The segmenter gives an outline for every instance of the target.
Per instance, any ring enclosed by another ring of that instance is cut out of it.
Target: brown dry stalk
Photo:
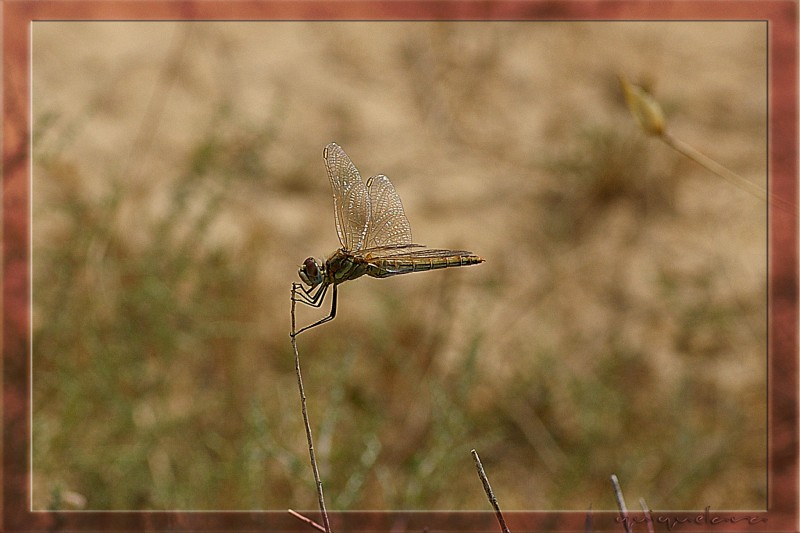
[[[667,132],[664,114],[658,101],[643,89],[631,83],[620,73],[618,77],[628,109],[644,133],[659,139],[672,149],[692,160],[711,172],[732,184],[788,213],[796,215],[796,206],[789,202],[771,193],[767,194],[766,190],[742,177],[697,150],[688,144]]]
[[[626,533],[632,533],[632,528],[630,522],[627,508],[624,499],[619,481],[616,475],[612,473],[611,478],[611,482],[614,490],[615,496],[622,520]]]
[[[492,506],[503,533],[510,533],[496,498],[492,490],[477,452],[473,449],[471,452],[480,478],[490,503]]]
[[[319,531],[324,532],[326,531],[325,528],[312,520],[297,512],[291,509],[287,509],[287,512],[291,515],[300,520],[311,526]]]
[[[322,482],[321,482],[313,445],[312,435],[307,410],[307,404],[301,374],[299,353],[297,347],[295,329],[296,331],[296,318],[295,313],[297,284],[293,282],[291,297],[291,340],[295,358],[295,367],[301,402],[301,407],[309,449],[310,459],[316,487],[318,498],[319,507],[322,515],[323,524],[325,533],[331,533],[330,525],[327,512],[324,501]]]

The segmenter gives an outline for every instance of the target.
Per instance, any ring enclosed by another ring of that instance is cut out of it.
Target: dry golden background
[[[620,72],[651,90],[663,105],[670,132],[762,187],[766,184],[766,23],[760,22],[159,22],[37,22],[33,24],[33,499],[35,508],[136,509],[307,509],[316,507],[289,340],[289,288],[304,257],[329,255],[338,245],[321,148],[336,140],[365,176],[386,173],[402,197],[416,243],[472,250],[487,259],[481,266],[344,284],[336,320],[298,337],[309,407],[329,509],[487,509],[469,452],[476,447],[503,509],[614,509],[608,476],[617,473],[630,500],[643,496],[653,509],[752,509],[765,507],[766,216],[764,204],[640,132],[625,109],[615,75]],[[300,308],[301,326],[325,314]]]

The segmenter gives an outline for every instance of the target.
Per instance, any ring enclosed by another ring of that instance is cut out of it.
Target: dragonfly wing
[[[384,175],[379,175],[368,178],[367,185],[370,208],[370,212],[367,231],[364,246],[368,248],[410,245],[412,240],[410,225],[406,216],[400,199],[388,177]]]
[[[424,245],[408,243],[410,244],[378,246],[367,248],[360,251],[357,256],[366,260],[373,258],[384,258],[407,255],[416,252],[414,251],[431,250]]]
[[[334,207],[337,233],[341,244],[344,249],[350,251],[357,251],[364,247],[365,240],[369,223],[370,209],[370,200],[368,192],[357,169],[342,148],[335,143],[331,143],[322,151],[333,192]]]
[[[432,259],[436,258],[457,256],[470,257],[477,257],[473,252],[462,250],[440,249],[429,248],[423,245],[417,244],[406,244],[408,245],[390,246],[381,246],[362,250],[357,256],[367,259],[381,259],[385,258],[400,259]]]

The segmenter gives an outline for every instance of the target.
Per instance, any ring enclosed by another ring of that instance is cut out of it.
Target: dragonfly
[[[384,278],[396,275],[446,268],[473,265],[484,262],[483,258],[464,250],[434,249],[412,242],[411,229],[400,199],[388,177],[381,174],[370,177],[365,184],[357,169],[343,149],[335,143],[330,143],[323,149],[323,157],[333,193],[336,229],[341,246],[326,259],[308,257],[299,268],[298,274],[303,284],[293,283],[292,299],[318,309],[324,301],[328,289],[332,286],[332,301],[329,315],[291,334],[293,336],[334,319],[336,315],[338,285],[365,275],[376,278]]]

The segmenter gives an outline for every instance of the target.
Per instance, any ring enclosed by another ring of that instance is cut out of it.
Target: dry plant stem
[[[296,319],[295,312],[297,284],[292,283],[291,306],[291,340],[295,357],[295,366],[301,402],[302,412],[309,449],[311,464],[318,496],[319,507],[322,515],[324,530],[327,533],[331,533],[330,526],[324,500],[322,484],[320,478],[314,450],[311,430],[307,410],[306,398],[301,375],[299,353],[297,349],[295,330],[296,330]]]
[[[591,533],[593,526],[593,515],[592,506],[590,505],[589,509],[586,515],[584,523],[584,533]]]
[[[325,532],[325,528],[312,520],[295,511],[291,509],[286,510],[289,514],[302,521],[321,532]]]
[[[632,530],[627,509],[625,503],[620,484],[616,474],[611,474],[611,480],[613,487],[619,510],[623,520],[623,525],[626,533],[632,533]]]
[[[150,97],[142,120],[129,152],[121,167],[120,176],[127,181],[135,180],[143,173],[142,168],[141,154],[147,154],[153,142],[158,137],[153,133],[157,130],[159,119],[164,116],[163,109],[166,105],[168,92],[179,78],[178,69],[183,54],[187,48],[187,44],[192,31],[192,25],[186,25],[185,27],[176,29],[170,45],[170,49],[154,90]],[[136,175],[131,175],[131,168],[136,169]]]
[[[648,529],[648,533],[654,533],[654,528],[652,519],[650,511],[644,499],[640,497],[639,502],[645,516]]]
[[[477,452],[473,449],[471,452],[480,478],[490,503],[494,510],[502,531],[505,533],[510,533],[498,504],[497,500],[493,493]]]
[[[762,200],[767,201],[778,208],[796,216],[796,205],[772,194],[768,195],[765,189],[747,180],[708,157],[684,142],[670,135],[665,129],[665,119],[659,103],[649,94],[641,88],[628,82],[624,75],[619,73],[618,77],[623,94],[631,114],[646,135],[658,137],[670,147],[683,155],[699,164],[711,172]]]
[[[659,138],[669,146],[678,152],[699,164],[708,170],[736,186],[741,188],[753,195],[762,200],[767,201],[767,194],[765,190],[735,173],[703,154],[684,142],[672,136],[665,132]],[[788,202],[770,193],[769,198],[769,202],[781,209],[790,213],[795,213],[795,207]]]
[[[728,181],[743,188],[760,199],[766,200],[765,191],[756,185],[736,174],[700,152],[684,142],[666,133],[660,137],[666,144],[680,153],[696,162],[710,171]]]

